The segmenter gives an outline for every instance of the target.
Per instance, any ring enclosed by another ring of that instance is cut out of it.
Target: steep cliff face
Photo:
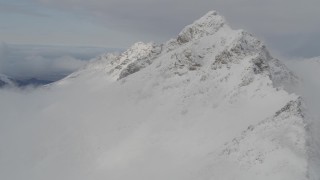
[[[63,80],[48,87],[49,90],[56,92],[57,99],[49,106],[44,108],[41,114],[34,116],[35,121],[45,118],[51,126],[42,123],[42,130],[49,129],[45,137],[41,138],[34,148],[40,152],[44,152],[41,157],[36,156],[34,166],[28,167],[26,175],[34,179],[115,179],[119,180],[134,179],[172,180],[241,179],[295,179],[299,180],[310,179],[307,142],[308,134],[303,102],[299,96],[287,91],[300,81],[280,61],[272,57],[264,45],[249,33],[242,30],[233,30],[217,12],[212,11],[182,30],[180,34],[162,45],[137,43],[123,53],[103,55],[79,71],[72,74]],[[48,173],[44,175],[36,172],[37,168]],[[63,93],[72,92],[71,96],[64,98]],[[10,152],[4,152],[3,155],[10,156]],[[70,166],[60,166],[66,162]],[[24,154],[34,152],[26,150]],[[54,172],[61,172],[57,176]]]

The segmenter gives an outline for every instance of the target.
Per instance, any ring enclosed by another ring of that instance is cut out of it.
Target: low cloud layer
[[[161,179],[166,172],[175,177],[185,173],[176,168],[192,170],[202,167],[203,158],[199,161],[194,161],[194,157],[189,158],[194,162],[191,166],[183,161],[188,154],[178,154],[184,149],[193,152],[199,151],[189,140],[194,141],[193,133],[198,133],[198,129],[211,130],[215,126],[206,128],[201,126],[203,121],[199,115],[212,110],[211,106],[196,105],[190,107],[200,107],[204,109],[192,115],[187,116],[183,115],[183,121],[176,121],[175,117],[169,121],[174,122],[168,126],[164,125],[163,121],[156,121],[152,118],[167,119],[164,114],[172,115],[172,105],[164,106],[157,99],[153,102],[149,101],[153,92],[149,91],[152,86],[145,88],[137,94],[132,94],[133,90],[121,89],[125,86],[112,86],[98,77],[89,81],[79,81],[68,86],[60,85],[27,91],[0,89],[0,143],[1,147],[0,172],[0,178],[9,179],[42,180],[44,176],[48,180],[64,179],[73,180],[103,179],[107,176],[115,175],[116,180],[119,174],[130,179],[142,172],[147,177]],[[303,87],[300,92],[306,100],[309,107],[319,113],[320,85],[318,78],[320,74],[320,61],[289,61],[291,67],[302,79]],[[153,135],[154,128],[167,132],[161,136],[165,145],[169,141],[170,148],[157,145],[157,130]],[[124,167],[138,158],[137,169],[146,169],[146,171],[131,171]],[[197,146],[200,142],[207,142],[206,133],[198,135],[204,137],[204,141],[196,141]],[[200,117],[200,123],[194,126],[194,117]],[[316,126],[312,126],[317,134],[313,137],[319,137],[320,133]],[[174,154],[169,158],[161,152],[166,152]],[[152,162],[151,168],[144,166],[145,162]],[[162,96],[164,102],[173,96]],[[166,107],[155,114],[149,112]],[[155,146],[146,146],[144,142],[151,142]],[[174,136],[174,131],[178,131],[182,136]],[[150,118],[145,122],[140,118]],[[190,130],[185,130],[186,127],[194,127]],[[200,148],[206,147],[201,143]],[[319,156],[309,157],[314,159]],[[135,100],[141,98],[141,102]],[[192,148],[184,148],[192,145]],[[147,96],[142,94],[147,92]],[[219,124],[216,129],[220,128]]]
[[[9,76],[13,78],[21,79],[36,78],[46,80],[56,80],[82,67],[87,61],[96,56],[108,50],[102,48],[80,47],[49,46],[16,45],[12,45],[4,43],[0,44],[0,74],[4,74]]]

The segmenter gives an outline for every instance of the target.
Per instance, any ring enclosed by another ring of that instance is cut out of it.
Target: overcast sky
[[[3,43],[0,43],[0,74],[4,74],[12,78],[17,79],[24,80],[22,79],[37,78],[43,80],[47,80],[54,81],[59,79],[75,71],[80,68],[84,65],[91,59],[95,57],[100,54],[104,53],[108,51],[120,51],[116,49],[114,49],[87,47],[54,46],[36,45],[15,45]]]
[[[320,56],[320,47],[318,43],[320,39],[320,21],[319,0],[0,0],[0,41],[8,43],[78,45],[125,48],[137,41],[147,41],[164,42],[170,38],[175,37],[184,26],[191,23],[210,10],[216,10],[225,17],[232,27],[246,29],[265,41],[269,48],[288,56],[303,56],[307,57]]]

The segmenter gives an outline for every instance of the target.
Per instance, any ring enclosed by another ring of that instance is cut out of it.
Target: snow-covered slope
[[[27,127],[12,127],[0,126],[0,146],[9,148],[2,149],[0,163],[0,177],[7,179],[71,179],[150,180],[196,180],[219,179],[272,179],[291,180],[316,179],[317,175],[309,172],[315,168],[309,161],[307,121],[305,117],[303,103],[300,97],[289,92],[299,81],[281,62],[271,56],[264,45],[250,34],[242,30],[233,30],[217,12],[212,11],[182,30],[179,36],[162,45],[137,43],[123,53],[103,55],[79,71],[35,94],[29,94],[31,99],[40,96],[37,108],[41,107],[39,113],[32,113],[35,109],[24,110],[21,117],[30,117]],[[5,110],[2,116],[8,119],[17,118]],[[15,137],[9,144],[6,137]],[[13,173],[12,168],[17,168],[19,173]],[[22,133],[17,136],[12,136],[17,132]]]

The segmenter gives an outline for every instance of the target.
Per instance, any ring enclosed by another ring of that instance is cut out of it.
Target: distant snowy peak
[[[221,16],[215,11],[210,11],[204,16],[192,24],[187,26],[180,32],[178,36],[177,41],[182,44],[195,40],[199,39],[205,36],[212,35],[222,28],[225,27],[225,28],[229,28],[226,24],[225,18]]]
[[[227,33],[232,30],[228,25],[224,17],[220,15],[215,11],[211,11],[206,14],[206,15],[195,21],[191,24],[187,26],[180,32],[176,38],[172,39],[165,43],[165,48],[166,52],[168,52],[179,47],[180,46],[189,42],[196,41],[207,36],[213,35],[219,31],[221,30],[226,32]]]

